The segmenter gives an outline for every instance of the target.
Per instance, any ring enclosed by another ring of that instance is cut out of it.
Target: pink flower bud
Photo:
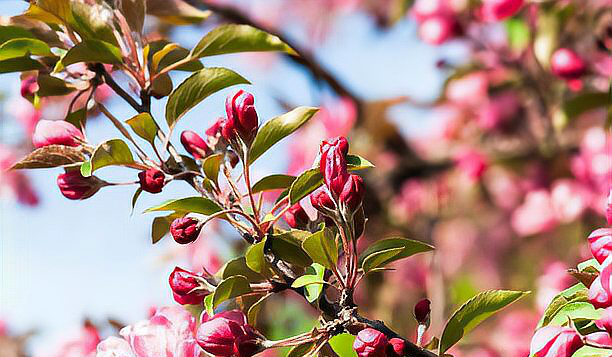
[[[592,254],[599,263],[603,264],[606,259],[612,251],[612,228],[601,228],[594,231],[589,235],[588,240]]]
[[[155,168],[150,168],[145,171],[141,171],[138,175],[140,181],[140,185],[143,190],[150,193],[157,193],[161,192],[165,184],[165,174],[161,171]]]
[[[201,159],[205,157],[211,151],[206,143],[196,132],[187,130],[182,132],[180,140],[185,149],[196,159]]]
[[[604,266],[599,276],[597,276],[589,288],[588,299],[591,304],[597,308],[607,308],[612,306],[612,298],[611,283],[612,267],[611,260],[609,259],[604,262]]]
[[[240,89],[239,91],[232,96],[228,96],[226,100],[226,106],[227,120],[222,130],[223,137],[230,142],[236,133],[245,143],[250,144],[256,135],[258,128],[258,117],[254,105],[254,99],[253,95]]]
[[[431,310],[431,304],[430,300],[426,299],[421,299],[415,306],[414,310],[414,314],[416,319],[419,324],[426,324],[429,319],[430,314]]]
[[[601,329],[606,330],[611,337],[612,335],[612,307],[609,307],[604,310],[599,320],[595,321],[596,326],[600,328]]]
[[[342,152],[340,147],[336,146],[331,146],[322,157],[320,164],[320,170],[323,175],[325,184],[334,197],[338,197],[342,191],[346,182],[348,181],[349,175],[344,154]]]
[[[480,10],[481,12],[480,14],[485,21],[496,22],[505,19],[514,15],[520,10],[525,0],[483,0],[482,6]]]
[[[82,176],[79,170],[73,170],[59,175],[57,179],[57,184],[63,196],[72,200],[79,200],[86,199],[94,195],[104,184],[102,181],[94,176],[86,177]]]
[[[37,81],[37,77],[35,76],[30,76],[22,80],[21,85],[20,92],[22,97],[27,98],[32,96],[38,91],[39,87]]]
[[[399,338],[393,338],[389,340],[389,346],[390,344],[392,350],[396,357],[403,357],[404,355],[405,346],[405,342],[403,339]]]
[[[170,227],[170,232],[176,242],[180,244],[187,244],[195,241],[198,237],[200,233],[201,229],[200,221],[198,219],[191,217],[184,217],[182,218],[178,218],[173,221]]]
[[[531,344],[530,354],[536,357],[570,357],[579,349],[584,345],[579,334],[573,329],[568,327],[552,326],[546,326],[536,331],[536,332],[532,339]]]
[[[82,140],[84,140],[82,133],[71,123],[63,121],[40,120],[36,126],[32,138],[32,142],[35,147],[38,148],[50,145],[62,145],[75,147],[80,145]]]
[[[310,220],[308,215],[299,202],[290,207],[285,213],[284,216],[285,220],[291,228],[297,228],[306,226]]]
[[[353,344],[353,347],[359,357],[386,357],[386,350],[388,343],[387,337],[381,332],[372,328],[365,328],[359,332]]]
[[[169,283],[173,293],[174,300],[178,303],[182,305],[190,304],[193,305],[201,304],[204,299],[211,292],[198,280],[202,276],[177,267],[176,266],[169,278]]]
[[[583,59],[573,51],[567,48],[559,48],[552,55],[550,62],[552,72],[559,77],[568,80],[576,79],[582,76],[586,71],[586,65]]]
[[[321,188],[310,194],[309,198],[312,206],[319,211],[324,212],[328,210],[334,210],[335,206],[330,196],[325,190]]]
[[[458,24],[451,16],[437,15],[424,20],[418,27],[418,35],[424,42],[433,45],[440,45],[454,37],[458,34]]]
[[[204,351],[219,357],[228,357],[232,356],[241,357],[250,357],[260,350],[259,346],[261,341],[261,337],[252,327],[247,324],[246,316],[239,310],[220,312],[209,319],[205,312],[202,317],[203,322],[197,330],[196,341]]]
[[[341,136],[340,136],[327,140],[322,141],[319,151],[320,151],[321,158],[322,162],[328,150],[332,147],[337,147],[341,153],[345,156],[348,154],[349,144],[346,138]]]
[[[219,117],[215,122],[215,123],[210,126],[204,133],[208,136],[214,137],[222,135],[221,134],[223,125],[226,119],[222,117]]]
[[[339,201],[343,203],[352,211],[356,209],[361,205],[363,198],[365,194],[365,188],[363,180],[359,175],[351,174],[349,178],[346,182],[342,191],[339,197]]]

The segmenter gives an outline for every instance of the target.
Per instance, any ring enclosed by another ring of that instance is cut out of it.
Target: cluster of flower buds
[[[405,355],[405,340],[398,338],[393,338],[389,339],[381,332],[372,328],[365,328],[359,332],[353,344],[353,347],[359,357],[401,357]]]
[[[325,188],[317,190],[311,194],[310,199],[313,206],[326,215],[330,215],[330,212],[337,208],[342,213],[349,217],[360,207],[365,193],[365,189],[363,179],[359,176],[348,172],[346,157],[349,149],[348,142],[345,137],[338,137],[327,141],[323,141],[320,147],[319,160],[319,168],[324,180]]]
[[[202,226],[202,222],[196,218],[192,217],[184,217],[182,218],[178,218],[173,221],[170,226],[170,232],[175,241],[180,244],[186,244],[194,242],[198,237],[200,233]]]
[[[169,283],[173,293],[174,300],[178,303],[182,305],[188,304],[193,305],[201,304],[206,296],[211,293],[211,289],[209,285],[202,274],[198,274],[176,267],[175,268],[169,278]]]
[[[65,121],[41,120],[36,125],[32,138],[32,142],[35,147],[38,148],[51,145],[61,145],[75,147],[79,146],[83,143],[84,139],[83,135],[80,130],[70,123]]]
[[[210,317],[204,312],[201,317],[202,323],[197,331],[196,337],[196,341],[204,351],[218,357],[250,357],[262,350],[265,338],[247,323],[247,319],[244,313],[238,310],[220,312],[212,317]]]
[[[166,182],[166,175],[160,170],[156,168],[149,168],[149,169],[139,172],[138,176],[139,178],[140,186],[142,190],[151,193],[160,193],[162,190]]]
[[[57,184],[63,196],[72,200],[81,200],[86,199],[94,195],[101,188],[108,184],[105,181],[101,180],[94,176],[86,177],[82,176],[79,170],[71,170],[59,175],[57,178]]]

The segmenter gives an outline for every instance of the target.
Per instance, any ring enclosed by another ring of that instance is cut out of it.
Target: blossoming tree
[[[439,214],[422,193],[434,191],[441,197],[448,182],[442,172],[457,169],[463,176],[458,182],[481,185],[485,202],[510,213],[511,228],[522,237],[540,233],[584,215],[589,206],[601,216],[611,169],[591,166],[592,158],[608,147],[587,142],[574,160],[575,181],[559,178],[550,189],[536,183],[542,174],[522,184],[527,192],[521,205],[511,197],[520,179],[506,170],[513,160],[552,162],[555,155],[575,151],[574,139],[560,136],[569,121],[607,101],[601,82],[610,68],[591,71],[585,59],[572,48],[556,46],[559,23],[581,17],[599,20],[600,3],[583,5],[514,0],[452,1],[415,1],[409,12],[423,41],[436,46],[463,36],[474,48],[474,62],[462,68],[441,61],[440,67],[454,69],[439,101],[430,105],[447,116],[443,136],[451,143],[458,142],[442,160],[435,149],[418,142],[412,147],[398,143],[396,130],[385,120],[388,103],[366,103],[340,83],[307,51],[226,1],[64,0],[32,0],[26,12],[0,27],[0,71],[22,73],[21,95],[39,109],[52,100],[65,102],[65,115],[59,120],[36,117],[31,132],[33,151],[10,165],[12,170],[62,168],[56,184],[67,199],[83,200],[119,185],[134,185],[133,208],[141,195],[164,195],[164,187],[183,181],[193,188],[193,195],[162,201],[145,212],[160,214],[152,220],[152,244],[170,235],[178,245],[196,245],[207,239],[205,229],[219,221],[233,228],[242,239],[236,256],[217,269],[176,267],[167,281],[176,305],[154,309],[147,320],[120,326],[119,336],[103,338],[88,324],[80,343],[71,345],[77,355],[105,357],[251,356],[283,349],[291,356],[431,357],[462,353],[455,346],[486,318],[527,295],[528,291],[490,290],[474,294],[446,317],[437,331],[429,331],[433,312],[438,320],[446,313],[433,294],[415,304],[413,314],[402,318],[414,320],[415,332],[395,331],[389,323],[363,313],[355,292],[372,277],[395,274],[391,268],[430,253],[435,248],[427,242],[386,234],[384,218],[375,205],[390,189],[368,186],[380,169],[393,193],[390,206],[394,222]],[[609,356],[612,349],[612,266],[610,256],[612,236],[608,228],[600,228],[587,237],[594,258],[569,271],[578,284],[545,299],[543,312],[528,353],[536,357]],[[372,142],[369,152],[386,165],[378,169],[368,159],[354,153],[343,129],[304,149],[301,135],[313,127],[313,117],[337,118],[327,109],[299,106],[266,121],[258,116],[255,97],[248,91],[249,80],[228,68],[206,66],[209,56],[249,52],[277,52],[306,67],[339,95],[361,142]],[[301,298],[318,317],[312,328],[282,339],[268,339],[258,315],[272,312],[262,308],[277,294]],[[199,22],[211,16],[211,11],[227,21],[205,34],[192,49],[167,40],[147,36],[144,23],[152,16],[175,25]],[[212,95],[234,86],[242,86],[227,97],[224,114],[202,136],[193,130],[174,133],[177,122],[187,119],[191,110]],[[253,181],[251,166],[281,140],[297,142],[290,174],[275,173]],[[382,27],[392,25],[395,12],[406,13],[410,1],[382,1],[374,7],[367,1],[330,1],[330,11],[358,6],[379,19]],[[117,130],[118,137],[92,143],[87,136],[87,120],[95,115],[104,116]],[[479,26],[506,21],[510,44],[496,48]],[[134,173],[131,182],[112,182],[96,177],[96,172],[110,166]],[[104,103],[110,95],[122,99],[134,112],[130,118],[119,118]],[[166,100],[162,119],[152,111],[153,101]],[[191,72],[188,78],[175,85],[172,75],[176,71]],[[499,168],[494,184],[487,184],[487,173]],[[609,33],[602,35],[601,46],[610,50]],[[547,87],[545,80],[554,81],[560,89]],[[575,38],[593,35],[575,31]],[[610,56],[599,60],[610,67]]]

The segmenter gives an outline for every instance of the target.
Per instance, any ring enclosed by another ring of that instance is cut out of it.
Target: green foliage
[[[98,40],[88,40],[80,43],[71,48],[61,59],[56,66],[53,72],[58,72],[68,65],[81,62],[90,62],[110,64],[118,64],[122,63],[122,58],[120,49],[112,44]]]
[[[34,70],[38,70],[43,68],[41,63],[26,56],[24,57],[18,57],[0,61],[0,74],[5,73],[17,72]]]
[[[168,52],[157,56],[156,61],[157,61],[156,70],[159,71],[172,64],[184,59],[189,55],[189,51],[184,48],[165,40],[159,40],[149,43],[145,48],[145,55],[147,58],[150,69],[154,73],[156,72],[153,65],[155,56],[161,51],[167,48],[168,45],[172,45],[167,49],[172,49]],[[191,60],[184,64],[175,68],[175,70],[193,72],[204,68],[200,61],[196,60]]]
[[[257,193],[267,191],[279,189],[284,189],[290,187],[293,182],[297,177],[289,175],[281,174],[273,174],[275,175],[270,175],[263,178],[253,185],[252,190],[253,193]]]
[[[259,130],[249,150],[249,164],[251,164],[275,144],[298,129],[303,125],[317,113],[319,109],[310,107],[298,107],[287,113],[272,119],[265,123]]]
[[[195,196],[179,199],[169,200],[157,206],[146,209],[144,212],[166,211],[173,211],[177,213],[194,213],[206,215],[210,215],[222,211],[221,207],[214,201],[204,197]]]
[[[194,58],[224,54],[243,52],[264,51],[282,51],[291,54],[295,54],[294,51],[277,37],[255,28],[247,25],[226,24],[218,27],[208,33],[195,47],[190,54]]]
[[[144,112],[146,113],[141,113],[125,121],[138,136],[149,142],[152,146],[157,135],[158,127],[151,114]]]
[[[112,139],[99,144],[95,150],[90,160],[83,163],[80,169],[83,176],[87,177],[91,176],[94,171],[103,167],[121,165],[128,165],[134,163],[132,154],[127,144],[120,139]]]
[[[214,309],[224,302],[228,300],[251,292],[250,284],[246,277],[239,275],[234,275],[222,281],[217,287],[213,293],[206,297],[205,302],[205,306],[206,310],[211,317],[214,313]]]
[[[0,47],[0,61],[22,57],[27,57],[31,55],[40,56],[53,56],[48,45],[44,42],[40,40],[32,38],[18,38],[5,41]]]
[[[493,314],[526,295],[529,292],[496,290],[491,290],[480,293],[461,306],[452,316],[447,323],[440,339],[439,353],[443,354],[451,347],[457,343],[463,336]]]
[[[579,283],[563,291],[557,295],[547,307],[539,323],[537,328],[549,325],[562,310],[568,306],[574,304],[588,301],[588,289],[583,284]],[[566,318],[563,322],[563,323],[568,322]]]
[[[63,96],[72,92],[76,89],[72,87],[68,87],[65,81],[59,78],[48,75],[43,74],[39,74],[37,78],[37,82],[39,86],[39,90],[35,93],[40,97],[55,96]]]
[[[238,74],[228,69],[211,67],[199,70],[185,80],[170,94],[166,108],[166,120],[169,126],[173,127],[180,118],[188,111],[210,95],[217,92],[222,89],[239,84],[249,84],[248,81]]]
[[[361,265],[365,273],[375,270],[395,261],[406,258],[418,253],[434,250],[434,247],[425,243],[398,237],[394,237],[378,241],[371,245],[365,250],[360,258]]]
[[[332,230],[328,228],[324,228],[324,229],[312,234],[303,241],[302,247],[315,263],[319,263],[326,268],[331,269],[336,266],[338,259],[338,247]]]
[[[220,169],[220,166],[224,158],[224,154],[214,154],[205,158],[202,163],[202,168],[207,178],[218,184],[218,177]]]
[[[338,354],[339,357],[358,357],[352,346],[355,339],[355,336],[347,333],[343,333],[335,336],[329,341],[329,343],[334,351]]]

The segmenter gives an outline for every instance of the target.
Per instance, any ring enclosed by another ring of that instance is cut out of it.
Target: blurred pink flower
[[[16,198],[18,202],[29,206],[34,206],[38,204],[39,200],[37,193],[34,190],[28,177],[22,171],[12,170],[8,170],[14,165],[17,160],[17,155],[12,148],[0,144],[0,196],[8,195]]]
[[[529,343],[538,322],[538,316],[534,312],[527,310],[510,311],[502,315],[498,324],[492,334],[492,346],[496,347],[498,351],[503,351],[505,357],[524,357],[529,355]]]
[[[452,80],[448,85],[446,89],[446,96],[450,101],[463,106],[473,106],[482,103],[487,98],[488,84],[487,76],[485,72],[480,71],[478,72],[473,72],[462,77]]]
[[[43,355],[46,357],[92,357],[96,355],[96,348],[100,341],[98,330],[93,326],[89,324],[86,324],[79,333],[65,341],[56,349],[49,354]]]
[[[591,193],[580,184],[573,180],[567,179],[561,179],[556,181],[555,181],[551,189],[551,200],[554,211],[557,218],[560,222],[571,222],[578,218],[588,207],[591,200]]]
[[[520,102],[516,92],[508,91],[490,98],[486,103],[479,108],[476,114],[476,124],[484,130],[495,130],[500,129],[518,114],[520,107]]]
[[[511,218],[511,224],[514,230],[520,235],[524,236],[536,234],[548,231],[555,227],[558,222],[554,212],[551,197],[547,190],[542,189],[533,191],[527,193],[523,204],[514,211]]]
[[[190,266],[194,269],[200,270],[203,267],[212,274],[216,273],[221,267],[223,263],[219,251],[219,246],[212,239],[217,232],[217,226],[213,221],[204,226],[200,234],[200,238],[191,244],[185,246],[190,262]]]
[[[567,265],[561,262],[554,262],[549,264],[545,267],[544,272],[537,280],[537,285],[536,304],[540,312],[544,311],[548,305],[558,293],[570,286],[573,280],[571,276],[567,272]]]
[[[459,151],[455,154],[454,159],[456,163],[458,170],[468,177],[471,181],[477,181],[481,178],[488,166],[488,162],[487,158],[483,154],[476,150],[468,148]]]
[[[418,34],[423,42],[433,45],[440,45],[446,42],[456,36],[458,32],[458,24],[452,16],[439,15],[435,15],[424,20],[418,27]]]
[[[585,339],[589,344],[602,347],[612,347],[612,337],[606,332],[595,332],[597,333],[592,333],[586,336],[585,335]]]
[[[200,357],[200,350],[194,338],[196,322],[194,317],[180,306],[158,308],[151,318],[123,328],[120,333],[124,340],[116,337],[110,337],[101,342],[97,348],[97,357]]]

